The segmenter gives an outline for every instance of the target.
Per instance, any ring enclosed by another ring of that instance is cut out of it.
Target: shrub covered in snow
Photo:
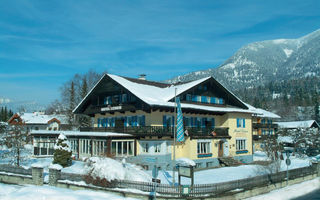
[[[142,168],[135,165],[123,162],[120,162],[110,158],[93,157],[89,158],[86,166],[87,174],[88,174],[87,178],[87,183],[91,183],[103,186],[107,186],[111,182],[115,180],[125,180],[136,181],[147,182],[151,181],[150,175],[145,172]]]
[[[72,163],[71,155],[72,156],[71,146],[65,135],[61,134],[60,134],[58,138],[54,147],[54,157],[53,164],[59,164],[64,167],[70,166]]]

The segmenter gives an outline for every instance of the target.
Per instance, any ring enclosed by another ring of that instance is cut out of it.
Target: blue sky
[[[59,87],[76,73],[85,73],[90,69],[94,69],[99,72],[105,71],[123,76],[136,77],[141,73],[145,73],[150,80],[163,80],[194,71],[217,67],[232,55],[240,47],[251,42],[282,38],[297,38],[316,30],[320,28],[320,1],[296,0],[280,1],[240,0],[236,1],[204,0],[199,1],[185,0],[181,1],[171,0],[119,1],[97,0],[59,0],[55,1],[43,0],[0,0],[0,98],[8,98],[14,101],[36,101],[45,104],[60,98]]]

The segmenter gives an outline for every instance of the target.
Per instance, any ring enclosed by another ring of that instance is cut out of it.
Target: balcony
[[[273,138],[277,138],[277,135],[253,135],[253,140],[257,141],[260,140],[264,140]]]
[[[174,129],[174,127],[152,126],[139,126],[135,127],[81,127],[80,130],[82,132],[105,132],[124,133],[133,135],[138,137],[153,136],[162,137],[166,136],[169,137],[173,137]],[[231,138],[228,133],[228,128],[223,127],[211,128],[184,127],[185,133],[185,135],[187,135],[191,137],[191,139],[204,138]]]
[[[278,128],[278,125],[276,124],[267,124],[257,123],[253,123],[253,129],[266,128]]]

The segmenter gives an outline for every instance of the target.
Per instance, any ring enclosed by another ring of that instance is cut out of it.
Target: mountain
[[[234,90],[238,90],[244,88],[251,88],[268,83],[272,81],[278,81],[294,79],[310,76],[320,76],[320,30],[318,30],[298,39],[282,39],[257,42],[249,44],[241,48],[232,56],[217,68],[213,68],[206,70],[194,72],[165,81],[170,83],[194,80],[208,76],[213,76],[229,89]]]
[[[39,111],[43,111],[47,108],[43,105],[42,105],[35,101],[17,101],[6,98],[0,98],[0,107],[6,107],[14,112],[22,112],[20,111],[29,112]]]

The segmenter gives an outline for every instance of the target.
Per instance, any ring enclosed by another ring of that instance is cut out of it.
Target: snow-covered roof
[[[121,136],[119,137],[129,136],[133,136],[130,134],[121,133],[105,132],[89,132],[71,131],[62,131],[38,130],[32,130],[31,133],[31,135],[60,135],[60,133],[64,134],[66,136],[87,136],[104,137],[116,137]]]
[[[169,85],[166,87],[158,87],[154,85],[148,84],[144,84],[132,81],[130,79],[123,77],[111,74],[105,74],[100,80],[92,89],[87,95],[78,105],[73,111],[74,113],[88,96],[105,76],[107,76],[128,90],[133,94],[146,103],[150,105],[165,106],[170,107],[174,107],[175,103],[169,101],[175,97],[175,90],[176,88],[176,96],[202,83],[207,80],[213,77],[207,77],[197,80],[181,84],[175,85]],[[182,103],[181,106],[183,108],[187,108],[205,110],[209,111],[226,112],[234,112],[251,113],[256,112],[246,109],[230,107],[220,107],[190,104],[186,103]],[[227,92],[231,94],[231,95],[245,106],[247,105],[243,102],[231,92],[225,88]]]
[[[279,143],[293,143],[293,139],[289,136],[279,136],[277,139]]]
[[[246,105],[249,109],[250,110],[259,117],[266,118],[270,118],[277,119],[281,118],[280,116],[276,114],[269,111],[267,111],[263,109],[259,108],[255,108],[254,106],[247,104]]]
[[[171,99],[175,97],[175,89],[177,89],[177,95],[178,95],[195,86],[209,79],[210,77],[203,78],[198,80],[179,85],[172,85],[168,87],[164,88],[162,88],[150,85],[136,83],[128,80],[122,77],[116,75],[108,74],[108,76],[112,78],[115,81],[126,88],[131,92],[142,100],[150,105],[158,105],[167,102]]]
[[[315,123],[317,127],[319,127],[318,123],[314,120],[308,120],[306,121],[299,121],[283,122],[277,122],[277,123],[280,129],[281,128],[309,128]]]
[[[28,113],[18,114],[23,121],[27,124],[46,124],[53,119],[55,119],[59,120],[61,124],[67,124],[67,117],[64,115],[47,115],[34,112],[36,113]]]

